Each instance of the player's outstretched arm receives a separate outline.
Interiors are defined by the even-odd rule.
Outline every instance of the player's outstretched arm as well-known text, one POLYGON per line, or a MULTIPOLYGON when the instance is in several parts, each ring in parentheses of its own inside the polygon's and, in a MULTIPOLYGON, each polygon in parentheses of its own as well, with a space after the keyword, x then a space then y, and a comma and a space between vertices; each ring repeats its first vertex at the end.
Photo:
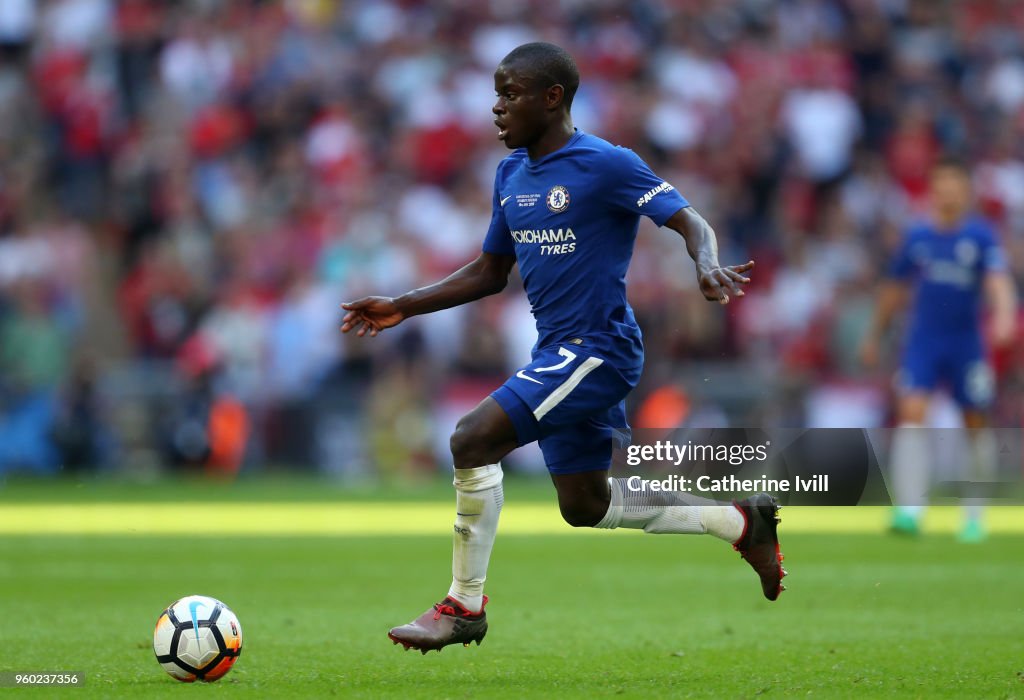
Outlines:
POLYGON ((341 332, 357 331, 357 335, 361 337, 368 332, 372 338, 383 330, 394 326, 409 317, 428 313, 464 304, 501 291, 507 284, 508 278, 515 261, 515 257, 482 253, 479 257, 440 282, 408 292, 396 298, 375 296, 363 298, 341 305, 347 312, 342 321, 341 332))
POLYGON ((992 314, 992 343, 997 347, 1008 346, 1016 337, 1017 308, 1018 305, 1016 287, 1012 276, 1006 272, 988 272, 984 279, 984 289, 992 314))
POLYGON ((717 240, 714 231, 707 222, 692 206, 681 208, 664 225, 679 233, 684 239, 689 254, 696 264, 700 289, 706 300, 729 304, 730 294, 738 297, 745 295, 742 287, 751 281, 743 274, 754 267, 754 261, 732 266, 721 266, 718 260, 717 240))
POLYGON ((881 343, 886 331, 895 315, 906 305, 909 297, 909 289, 907 283, 896 279, 888 279, 882 283, 878 295, 875 311, 872 322, 861 344, 859 351, 861 361, 867 368, 874 368, 879 364, 881 343))

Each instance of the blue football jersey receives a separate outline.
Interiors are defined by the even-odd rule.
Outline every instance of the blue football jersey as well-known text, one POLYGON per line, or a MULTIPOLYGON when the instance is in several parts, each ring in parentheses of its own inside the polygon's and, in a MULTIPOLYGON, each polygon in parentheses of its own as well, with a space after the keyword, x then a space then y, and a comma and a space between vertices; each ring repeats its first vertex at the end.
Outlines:
POLYGON ((889 272, 891 277, 914 284, 914 298, 912 303, 909 327, 910 339, 916 342, 938 337, 980 335, 980 311, 985 273, 1007 270, 1005 255, 991 226, 981 217, 968 217, 953 230, 941 231, 931 223, 922 222, 909 228, 899 251, 893 260, 889 272))
POLYGON ((634 152, 578 130, 563 148, 535 161, 529 158, 525 149, 516 150, 499 164, 495 180, 492 220, 482 248, 489 254, 515 255, 537 325, 538 337, 535 350, 565 341, 584 346, 630 372, 642 365, 643 355, 641 334, 626 298, 625 277, 632 255, 641 214, 647 216, 660 226, 688 203, 670 184, 657 177, 634 152))

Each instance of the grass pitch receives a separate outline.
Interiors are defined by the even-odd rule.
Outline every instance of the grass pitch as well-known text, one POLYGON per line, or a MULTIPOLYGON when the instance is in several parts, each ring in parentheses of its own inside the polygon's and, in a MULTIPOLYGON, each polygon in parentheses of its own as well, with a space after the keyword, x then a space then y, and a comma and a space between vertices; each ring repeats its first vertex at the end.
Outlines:
POLYGON ((205 500, 178 489, 123 490, 119 487, 49 488, 44 495, 33 487, 0 489, 0 672, 76 671, 88 677, 81 688, 7 690, 12 695, 73 698, 222 696, 263 697, 712 697, 793 696, 1024 697, 1024 519, 1018 509, 998 508, 991 513, 997 534, 980 546, 957 545, 950 533, 957 513, 936 510, 929 521, 932 532, 913 542, 881 535, 885 514, 869 509, 785 509, 780 530, 790 572, 789 590, 775 604, 764 601, 755 574, 727 545, 709 537, 647 536, 637 533, 582 533, 561 525, 547 488, 510 485, 504 532, 499 533, 488 581, 490 632, 481 647, 454 647, 424 656, 389 644, 387 627, 408 621, 444 594, 450 577, 450 500, 432 488, 421 499, 393 493, 350 501, 319 488, 293 493, 252 485, 205 500), (222 598, 240 616, 246 640, 241 658, 226 679, 211 685, 183 686, 165 675, 152 657, 151 626, 166 603, 193 592, 222 598), (148 511, 181 526, 152 532, 136 505, 150 499, 148 511), (268 517, 306 524, 283 536, 258 525, 268 517), (359 526, 314 528, 331 514, 359 526), (86 535, 45 525, 70 517, 86 535))

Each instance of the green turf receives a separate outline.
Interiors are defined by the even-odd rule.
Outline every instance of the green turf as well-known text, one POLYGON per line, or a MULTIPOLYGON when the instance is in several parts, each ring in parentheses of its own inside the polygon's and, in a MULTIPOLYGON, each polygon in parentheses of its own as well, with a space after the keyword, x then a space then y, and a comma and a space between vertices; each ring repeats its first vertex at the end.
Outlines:
MULTIPOLYGON (((377 501, 411 501, 442 500, 449 503, 454 494, 451 479, 447 474, 427 477, 415 482, 341 481, 310 475, 280 474, 241 475, 236 481, 212 481, 198 476, 150 481, 142 481, 109 476, 66 477, 57 479, 24 477, 0 477, 0 507, 5 503, 86 503, 98 501, 111 502, 213 502, 225 500, 255 502, 277 501, 318 502, 342 500, 377 501)), ((507 474, 504 481, 506 493, 518 501, 551 502, 554 491, 549 479, 507 474)))
POLYGON ((59 537, 27 536, 0 538, 0 671, 86 671, 84 688, 0 691, 30 697, 413 697, 482 698, 559 697, 877 697, 1024 697, 1024 537, 1001 537, 977 546, 956 545, 950 536, 926 536, 913 542, 875 535, 793 535, 784 540, 791 586, 778 603, 764 602, 753 574, 727 546, 713 539, 664 536, 583 537, 570 535, 510 536, 498 539, 489 581, 491 631, 482 646, 422 655, 392 646, 384 636, 389 625, 407 621, 444 592, 449 575, 450 546, 444 537, 299 538, 59 537), (240 617, 246 634, 243 655, 234 670, 217 684, 185 686, 164 675, 151 652, 151 627, 164 604, 191 592, 221 597, 240 617))

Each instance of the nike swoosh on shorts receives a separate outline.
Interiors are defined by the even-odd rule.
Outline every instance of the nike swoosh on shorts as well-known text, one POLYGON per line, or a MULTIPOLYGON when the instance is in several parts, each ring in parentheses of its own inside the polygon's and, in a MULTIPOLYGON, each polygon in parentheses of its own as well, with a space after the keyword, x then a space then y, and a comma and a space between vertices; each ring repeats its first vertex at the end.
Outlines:
POLYGON ((525 374, 523 369, 517 372, 516 376, 519 378, 539 384, 543 384, 544 383, 536 379, 525 374))

